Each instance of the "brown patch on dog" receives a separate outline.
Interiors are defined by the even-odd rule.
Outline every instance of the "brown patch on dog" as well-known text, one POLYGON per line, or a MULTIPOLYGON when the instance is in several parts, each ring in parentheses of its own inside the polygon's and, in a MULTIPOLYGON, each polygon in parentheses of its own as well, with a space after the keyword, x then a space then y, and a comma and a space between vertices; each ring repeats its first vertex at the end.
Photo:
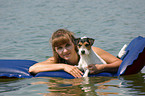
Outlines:
POLYGON ((79 49, 82 45, 83 47, 83 43, 81 42, 79 42, 77 46, 79 49))
POLYGON ((84 42, 83 44, 84 48, 85 46, 87 50, 90 50, 91 48, 91 46, 88 42, 84 42))

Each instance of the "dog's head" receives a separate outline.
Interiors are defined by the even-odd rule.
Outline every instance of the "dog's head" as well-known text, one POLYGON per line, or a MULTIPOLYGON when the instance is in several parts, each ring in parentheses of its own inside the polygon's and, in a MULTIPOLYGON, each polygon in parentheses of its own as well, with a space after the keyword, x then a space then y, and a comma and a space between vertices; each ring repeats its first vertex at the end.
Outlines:
POLYGON ((79 38, 75 39, 75 45, 76 43, 78 50, 79 48, 79 53, 78 51, 79 55, 86 55, 90 54, 90 50, 92 45, 93 45, 94 41, 94 39, 86 37, 81 37, 83 38, 79 38))

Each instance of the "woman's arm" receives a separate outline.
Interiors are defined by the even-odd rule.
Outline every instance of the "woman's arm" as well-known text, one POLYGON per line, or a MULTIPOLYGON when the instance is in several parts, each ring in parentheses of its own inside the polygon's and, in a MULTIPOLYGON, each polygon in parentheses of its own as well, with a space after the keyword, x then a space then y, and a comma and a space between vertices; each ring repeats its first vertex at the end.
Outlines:
POLYGON ((55 64, 57 63, 54 62, 54 58, 52 57, 50 58, 45 61, 37 63, 33 65, 29 68, 29 72, 32 73, 37 73, 46 71, 50 71, 61 70, 61 67, 58 63, 56 68, 55 64))
POLYGON ((100 64, 102 65, 98 64, 94 65, 94 64, 89 65, 88 67, 91 71, 89 72, 93 74, 93 73, 108 72, 117 72, 119 67, 122 62, 123 61, 117 58, 111 54, 105 51, 104 50, 97 47, 92 47, 93 51, 97 53, 103 60, 105 60, 107 64, 100 64))
POLYGON ((30 67, 29 70, 30 73, 36 74, 40 72, 50 71, 63 70, 69 73, 75 77, 82 77, 81 74, 84 74, 76 67, 71 65, 60 63, 56 63, 54 62, 54 58, 52 57, 50 58, 45 61, 37 63, 30 67))

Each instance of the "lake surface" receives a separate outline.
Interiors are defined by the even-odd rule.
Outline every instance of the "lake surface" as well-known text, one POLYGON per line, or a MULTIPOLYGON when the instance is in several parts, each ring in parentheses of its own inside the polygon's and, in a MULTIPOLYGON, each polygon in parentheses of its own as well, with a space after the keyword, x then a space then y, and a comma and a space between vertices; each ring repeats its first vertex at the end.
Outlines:
MULTIPOLYGON (((75 33, 76 38, 77 37, 87 36, 96 39, 94 46, 99 47, 103 49, 116 56, 121 48, 124 44, 128 44, 133 39, 139 36, 145 37, 145 0, 0 0, 0 59, 25 59, 34 60, 40 62, 52 56, 51 44, 50 46, 49 41, 52 33, 58 29, 63 28, 67 29, 75 33)), ((75 79, 49 78, 40 78, 18 79, 0 79, 0 96, 67 96, 71 95, 86 96, 123 96, 121 95, 130 96, 145 95, 145 67, 140 73, 133 75, 126 76, 118 78, 116 77, 90 77, 87 84, 84 82, 83 78, 75 79)))

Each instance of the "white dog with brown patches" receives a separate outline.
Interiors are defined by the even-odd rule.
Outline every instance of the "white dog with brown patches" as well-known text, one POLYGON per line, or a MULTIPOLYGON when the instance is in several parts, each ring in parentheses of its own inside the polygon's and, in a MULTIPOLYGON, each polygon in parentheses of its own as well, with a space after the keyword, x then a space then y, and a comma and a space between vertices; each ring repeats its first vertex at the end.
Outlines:
POLYGON ((80 55, 80 59, 77 67, 80 69, 83 69, 84 70, 84 74, 83 77, 88 77, 89 72, 88 65, 93 64, 106 64, 106 62, 97 54, 92 50, 91 46, 93 45, 94 41, 94 39, 86 37, 81 37, 83 38, 79 38, 75 39, 75 44, 77 45, 78 49, 78 54, 80 55))

